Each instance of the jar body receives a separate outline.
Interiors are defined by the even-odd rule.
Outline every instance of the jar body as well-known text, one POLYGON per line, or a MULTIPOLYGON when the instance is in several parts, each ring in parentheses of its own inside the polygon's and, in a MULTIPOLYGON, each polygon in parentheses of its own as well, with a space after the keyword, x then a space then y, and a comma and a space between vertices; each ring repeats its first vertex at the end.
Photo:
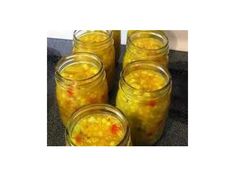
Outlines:
MULTIPOLYGON (((68 134, 65 134, 65 145, 68 146, 78 146, 76 145, 71 144, 70 140, 68 134)), ((123 145, 119 145, 122 146, 132 146, 131 135, 130 133, 128 139, 123 145)))
POLYGON ((123 60, 123 68, 129 63, 138 60, 149 60, 154 61, 163 66, 167 68, 168 66, 168 59, 169 61, 168 55, 169 51, 168 40, 164 33, 161 31, 129 31, 128 33, 128 37, 126 51, 123 60))
MULTIPOLYGON (((128 86, 126 84, 124 81, 120 80, 118 93, 116 99, 116 106, 125 114, 129 121, 131 127, 132 141, 134 145, 153 145, 161 136, 163 132, 165 125, 168 113, 170 103, 171 91, 171 81, 168 85, 163 92, 159 93, 155 92, 153 97, 150 93, 144 91, 134 90, 128 86)), ((144 63, 139 64, 144 66, 144 63)))
POLYGON ((122 112, 116 108, 110 105, 106 104, 94 104, 88 105, 83 107, 74 113, 68 123, 66 127, 66 133, 65 138, 67 146, 131 146, 131 139, 130 130, 128 122, 122 112))
POLYGON ((121 31, 119 30, 112 30, 113 37, 114 41, 115 51, 115 59, 116 63, 117 63, 120 56, 120 52, 121 42, 121 31))
MULTIPOLYGON (((85 83, 83 79, 83 81, 73 80, 69 80, 69 81, 61 79, 56 76, 56 94, 57 102, 61 118, 62 121, 64 125, 66 125, 69 119, 74 112, 81 107, 88 104, 100 103, 104 103, 108 102, 108 89, 106 77, 104 71, 100 71, 99 75, 96 76, 98 77, 93 76, 92 80, 87 79, 85 83)), ((69 67, 70 64, 74 64, 74 62, 72 62, 66 66, 65 67, 69 67)), ((66 62, 70 60, 68 57, 63 60, 67 60, 66 62)), ((82 62, 82 58, 78 61, 82 62)), ((60 70, 59 69, 58 74, 60 74, 60 70)), ((63 62, 64 61, 61 61, 61 66, 63 62)), ((78 69, 75 66, 74 69, 78 69)))
POLYGON ((108 31, 75 31, 74 33, 74 37, 73 52, 74 54, 78 52, 88 52, 96 54, 102 61, 103 62, 106 74, 109 87, 109 89, 111 89, 113 84, 112 85, 112 80, 114 76, 115 66, 115 55, 114 42, 112 37, 112 33, 108 31))

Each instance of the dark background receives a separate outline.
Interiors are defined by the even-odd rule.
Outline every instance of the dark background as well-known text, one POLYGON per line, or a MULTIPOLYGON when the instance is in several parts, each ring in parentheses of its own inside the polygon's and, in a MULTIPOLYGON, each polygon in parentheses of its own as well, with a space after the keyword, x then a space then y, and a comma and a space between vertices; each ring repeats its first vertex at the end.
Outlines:
MULTIPOLYGON (((170 109, 165 129, 161 139, 154 145, 159 146, 188 146, 188 53, 179 51, 170 50, 169 57, 170 57, 169 68, 172 77, 173 83, 173 89, 170 109)), ((55 91, 54 71, 55 65, 59 59, 63 56, 70 55, 72 47, 72 40, 56 39, 48 38, 47 41, 47 146, 65 146, 64 133, 64 128, 60 120, 59 114, 56 102, 55 91)), ((118 83, 120 71, 123 55, 125 51, 125 47, 124 44, 121 48, 121 55, 116 68, 115 88, 110 93, 110 104, 114 105, 116 94, 118 87, 118 83)))

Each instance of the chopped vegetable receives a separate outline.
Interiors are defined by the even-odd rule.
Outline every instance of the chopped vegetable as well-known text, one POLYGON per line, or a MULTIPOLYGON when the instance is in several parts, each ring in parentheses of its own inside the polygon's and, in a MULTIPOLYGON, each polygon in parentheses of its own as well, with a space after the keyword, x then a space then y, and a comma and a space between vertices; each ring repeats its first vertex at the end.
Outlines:
POLYGON ((67 91, 68 95, 69 96, 73 96, 73 91, 71 87, 69 87, 67 91))
POLYGON ((114 133, 114 135, 118 133, 116 132, 119 132, 120 128, 117 124, 113 124, 111 127, 111 131, 113 135, 114 133))
POLYGON ((153 70, 143 69, 139 69, 128 72, 128 74, 124 76, 126 83, 130 85, 136 89, 134 90, 125 89, 125 86, 119 88, 116 100, 116 106, 125 114, 128 119, 130 123, 131 128, 132 140, 134 145, 151 145, 155 143, 161 135, 165 124, 160 121, 164 121, 167 116, 167 111, 169 106, 170 100, 170 91, 162 96, 158 97, 151 97, 151 92, 157 93, 155 92, 162 88, 166 85, 167 81, 165 77, 157 71, 153 70), (141 99, 136 98, 137 94, 141 99))
POLYGON ((124 56, 123 61, 123 68, 129 63, 138 60, 150 60, 155 61, 160 64, 166 67, 168 66, 168 48, 167 46, 164 50, 163 48, 166 44, 167 43, 167 39, 162 32, 152 31, 148 31, 142 32, 144 31, 138 31, 139 34, 137 36, 135 31, 129 31, 128 34, 131 39, 131 42, 127 45, 127 49, 124 56), (151 34, 152 32, 159 33, 155 36, 151 34), (132 34, 139 37, 135 37, 131 38, 131 34, 132 34), (132 33, 135 32, 135 34, 132 33))
POLYGON ((108 98, 108 89, 106 80, 105 80, 96 86, 92 85, 95 83, 91 82, 90 84, 84 85, 86 86, 75 84, 80 81, 78 80, 88 79, 98 73, 99 69, 98 67, 92 64, 84 63, 81 63, 77 64, 72 64, 65 67, 60 73, 62 77, 66 79, 70 79, 72 81, 71 85, 67 85, 64 83, 57 83, 56 86, 56 93, 58 105, 60 111, 60 115, 62 119, 64 125, 66 125, 73 112, 77 110, 80 107, 84 105, 98 103, 106 103, 108 98))
POLYGON ((151 107, 157 106, 155 105, 157 104, 155 100, 152 100, 148 102, 147 105, 151 107))
POLYGON ((107 114, 101 114, 97 113, 99 114, 91 114, 84 117, 80 120, 78 121, 73 130, 71 134, 72 138, 70 139, 73 141, 74 145, 81 146, 81 145, 88 146, 107 146, 111 145, 113 146, 118 145, 123 138, 124 136, 124 130, 121 121, 114 116, 107 114), (77 130, 77 128, 81 129, 83 130, 77 130))
POLYGON ((80 135, 78 135, 75 137, 76 143, 81 143, 82 139, 80 135))
POLYGON ((115 51, 114 46, 111 39, 109 40, 109 33, 102 31, 90 31, 82 34, 81 36, 77 35, 76 38, 74 41, 73 52, 73 53, 82 52, 90 52, 95 54, 100 57, 104 65, 108 82, 109 88, 111 87, 113 76, 114 78, 115 64, 115 51), (84 45, 79 42, 80 41, 81 41, 85 44, 84 45), (104 41, 108 41, 109 42, 104 43, 104 41), (76 39, 80 39, 79 40, 78 42, 76 39))

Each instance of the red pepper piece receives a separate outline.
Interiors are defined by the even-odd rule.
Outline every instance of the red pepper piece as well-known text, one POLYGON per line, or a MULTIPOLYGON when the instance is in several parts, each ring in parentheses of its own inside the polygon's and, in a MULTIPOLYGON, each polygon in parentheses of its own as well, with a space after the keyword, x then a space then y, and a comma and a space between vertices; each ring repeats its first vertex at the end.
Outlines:
POLYGON ((81 143, 82 139, 80 135, 78 135, 75 137, 76 143, 81 143))
POLYGON ((73 90, 70 86, 67 90, 68 96, 73 96, 73 90))
POLYGON ((157 102, 156 104, 156 101, 152 100, 148 102, 147 105, 152 107, 156 106, 157 102))
POLYGON ((114 123, 111 127, 111 130, 112 134, 115 134, 113 135, 117 134, 117 133, 120 129, 120 127, 115 124, 114 123))

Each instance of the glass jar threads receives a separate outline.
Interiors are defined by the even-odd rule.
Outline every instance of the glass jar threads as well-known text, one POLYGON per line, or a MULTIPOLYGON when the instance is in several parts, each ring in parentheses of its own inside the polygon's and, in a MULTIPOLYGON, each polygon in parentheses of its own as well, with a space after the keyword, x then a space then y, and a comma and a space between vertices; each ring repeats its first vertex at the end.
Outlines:
POLYGON ((127 38, 133 33, 137 31, 137 32, 140 31, 152 32, 163 33, 161 34, 165 35, 164 31, 160 30, 128 30, 127 34, 127 38))
POLYGON ((151 145, 155 143, 161 136, 164 128, 169 108, 172 85, 171 77, 168 71, 163 67, 157 64, 153 61, 136 61, 127 65, 121 73, 118 93, 116 99, 116 105, 126 116, 130 123, 132 139, 133 145, 151 145))
POLYGON ((104 65, 105 70, 109 87, 111 90, 112 84, 112 80, 114 76, 115 62, 115 55, 114 42, 111 31, 101 30, 78 30, 74 31, 74 38, 73 43, 74 41, 73 48, 73 53, 82 52, 90 52, 96 54, 102 61, 104 65))
POLYGON ((123 60, 123 69, 127 64, 136 60, 150 60, 154 61, 163 66, 168 67, 168 56, 169 50, 168 39, 165 34, 161 31, 129 31, 129 35, 127 41, 127 45, 125 54, 123 60))
POLYGON ((56 96, 61 118, 64 125, 66 125, 68 121, 72 114, 79 108, 84 105, 98 103, 106 103, 108 100, 108 89, 106 77, 103 65, 99 57, 95 55, 90 53, 81 52, 74 55, 72 55, 61 59, 57 64, 55 73, 56 87, 56 96))
POLYGON ((104 104, 91 104, 93 105, 88 105, 81 108, 73 114, 66 128, 66 145, 71 146, 127 146, 131 145, 130 129, 127 120, 122 112, 116 108, 110 105, 104 104))

